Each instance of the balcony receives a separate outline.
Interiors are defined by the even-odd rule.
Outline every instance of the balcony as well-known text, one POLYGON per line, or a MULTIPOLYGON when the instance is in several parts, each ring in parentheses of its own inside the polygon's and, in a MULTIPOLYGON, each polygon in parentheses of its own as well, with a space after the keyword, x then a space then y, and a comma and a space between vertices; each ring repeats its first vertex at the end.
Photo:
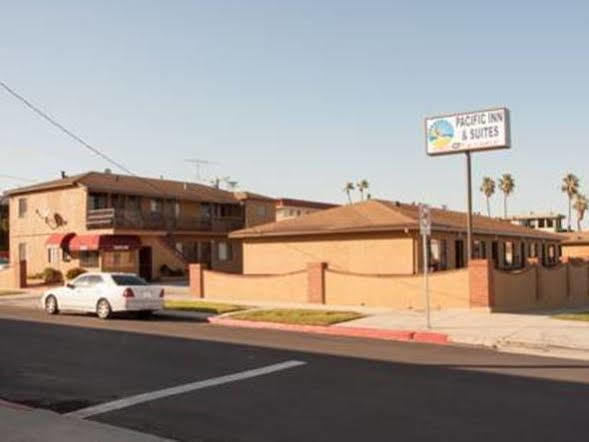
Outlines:
POLYGON ((86 223, 89 230, 96 229, 122 229, 145 230, 182 231, 194 231, 215 232, 224 233, 243 228, 245 222, 239 217, 216 217, 209 219, 198 217, 193 217, 189 218, 183 217, 178 219, 172 215, 165 215, 159 212, 149 212, 147 213, 137 210, 106 208, 104 209, 88 210, 86 223))

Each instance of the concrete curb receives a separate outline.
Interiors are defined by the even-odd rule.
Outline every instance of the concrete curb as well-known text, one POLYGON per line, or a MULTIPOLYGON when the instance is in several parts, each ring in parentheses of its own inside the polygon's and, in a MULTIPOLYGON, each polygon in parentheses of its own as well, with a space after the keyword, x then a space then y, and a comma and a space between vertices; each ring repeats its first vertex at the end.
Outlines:
POLYGON ((0 399, 0 407, 9 408, 11 409, 25 411, 29 411, 33 410, 33 409, 27 406, 16 403, 10 402, 0 399))
POLYGON ((318 326, 287 324, 241 320, 231 319, 227 317, 210 317, 207 322, 217 325, 258 329, 268 329, 286 331, 321 334, 334 336, 351 337, 356 337, 394 341, 417 342, 440 344, 447 344, 449 343, 447 334, 432 332, 419 332, 408 330, 392 330, 369 328, 330 326, 318 326))

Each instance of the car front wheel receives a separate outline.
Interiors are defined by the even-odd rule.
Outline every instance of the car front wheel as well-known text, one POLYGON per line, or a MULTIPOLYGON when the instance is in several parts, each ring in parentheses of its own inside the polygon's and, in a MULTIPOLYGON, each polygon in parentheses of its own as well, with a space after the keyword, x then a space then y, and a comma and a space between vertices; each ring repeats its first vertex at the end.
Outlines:
POLYGON ((112 310, 110 305, 107 300, 103 299, 101 299, 97 304, 96 312, 98 317, 103 320, 108 319, 110 318, 112 314, 112 310))
POLYGON ((54 315, 58 313, 59 313, 58 305, 57 302, 56 298, 52 295, 51 295, 46 298, 45 305, 45 310, 47 314, 54 315))

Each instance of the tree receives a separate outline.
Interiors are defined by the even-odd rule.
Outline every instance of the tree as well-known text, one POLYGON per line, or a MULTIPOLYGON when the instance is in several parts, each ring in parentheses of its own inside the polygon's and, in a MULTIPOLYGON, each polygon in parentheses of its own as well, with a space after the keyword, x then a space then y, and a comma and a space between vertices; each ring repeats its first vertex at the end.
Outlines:
POLYGON ((515 183, 513 178, 511 174, 507 173, 502 175, 499 179, 499 186, 500 190, 504 193, 504 218, 507 218, 507 197, 512 194, 515 188, 515 183))
POLYGON ((569 172, 562 180, 563 183, 561 187, 562 192, 567 194, 569 206, 568 209, 568 230, 571 231, 571 216, 572 200, 574 196, 578 193, 579 185, 579 178, 575 175, 569 172))
POLYGON ((364 201, 364 191, 369 189, 369 183, 367 180, 363 179, 356 184, 356 188, 360 191, 362 201, 363 199, 364 201))
POLYGON ((586 209, 587 210, 589 203, 586 196, 582 194, 578 193, 575 196, 575 202, 573 206, 577 213, 577 230, 581 232, 581 221, 583 220, 586 209))
POLYGON ((345 186, 343 191, 347 194, 348 200, 350 204, 352 203, 351 194, 349 193, 355 189, 354 183, 352 182, 347 182, 345 186))
POLYGON ((496 185, 494 180, 492 178, 485 176, 482 181, 482 186, 481 184, 480 191, 484 194, 486 198, 487 208, 487 212, 489 217, 491 216, 490 203, 490 198, 495 192, 496 185))

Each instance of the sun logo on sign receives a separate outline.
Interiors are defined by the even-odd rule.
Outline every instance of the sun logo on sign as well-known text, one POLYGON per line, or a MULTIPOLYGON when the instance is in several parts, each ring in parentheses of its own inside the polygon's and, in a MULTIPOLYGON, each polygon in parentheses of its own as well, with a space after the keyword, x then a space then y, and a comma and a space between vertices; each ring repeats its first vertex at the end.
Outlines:
POLYGON ((448 120, 442 119, 434 122, 430 127, 428 133, 428 139, 430 144, 437 148, 444 148, 450 144, 454 136, 454 129, 452 125, 448 120))

